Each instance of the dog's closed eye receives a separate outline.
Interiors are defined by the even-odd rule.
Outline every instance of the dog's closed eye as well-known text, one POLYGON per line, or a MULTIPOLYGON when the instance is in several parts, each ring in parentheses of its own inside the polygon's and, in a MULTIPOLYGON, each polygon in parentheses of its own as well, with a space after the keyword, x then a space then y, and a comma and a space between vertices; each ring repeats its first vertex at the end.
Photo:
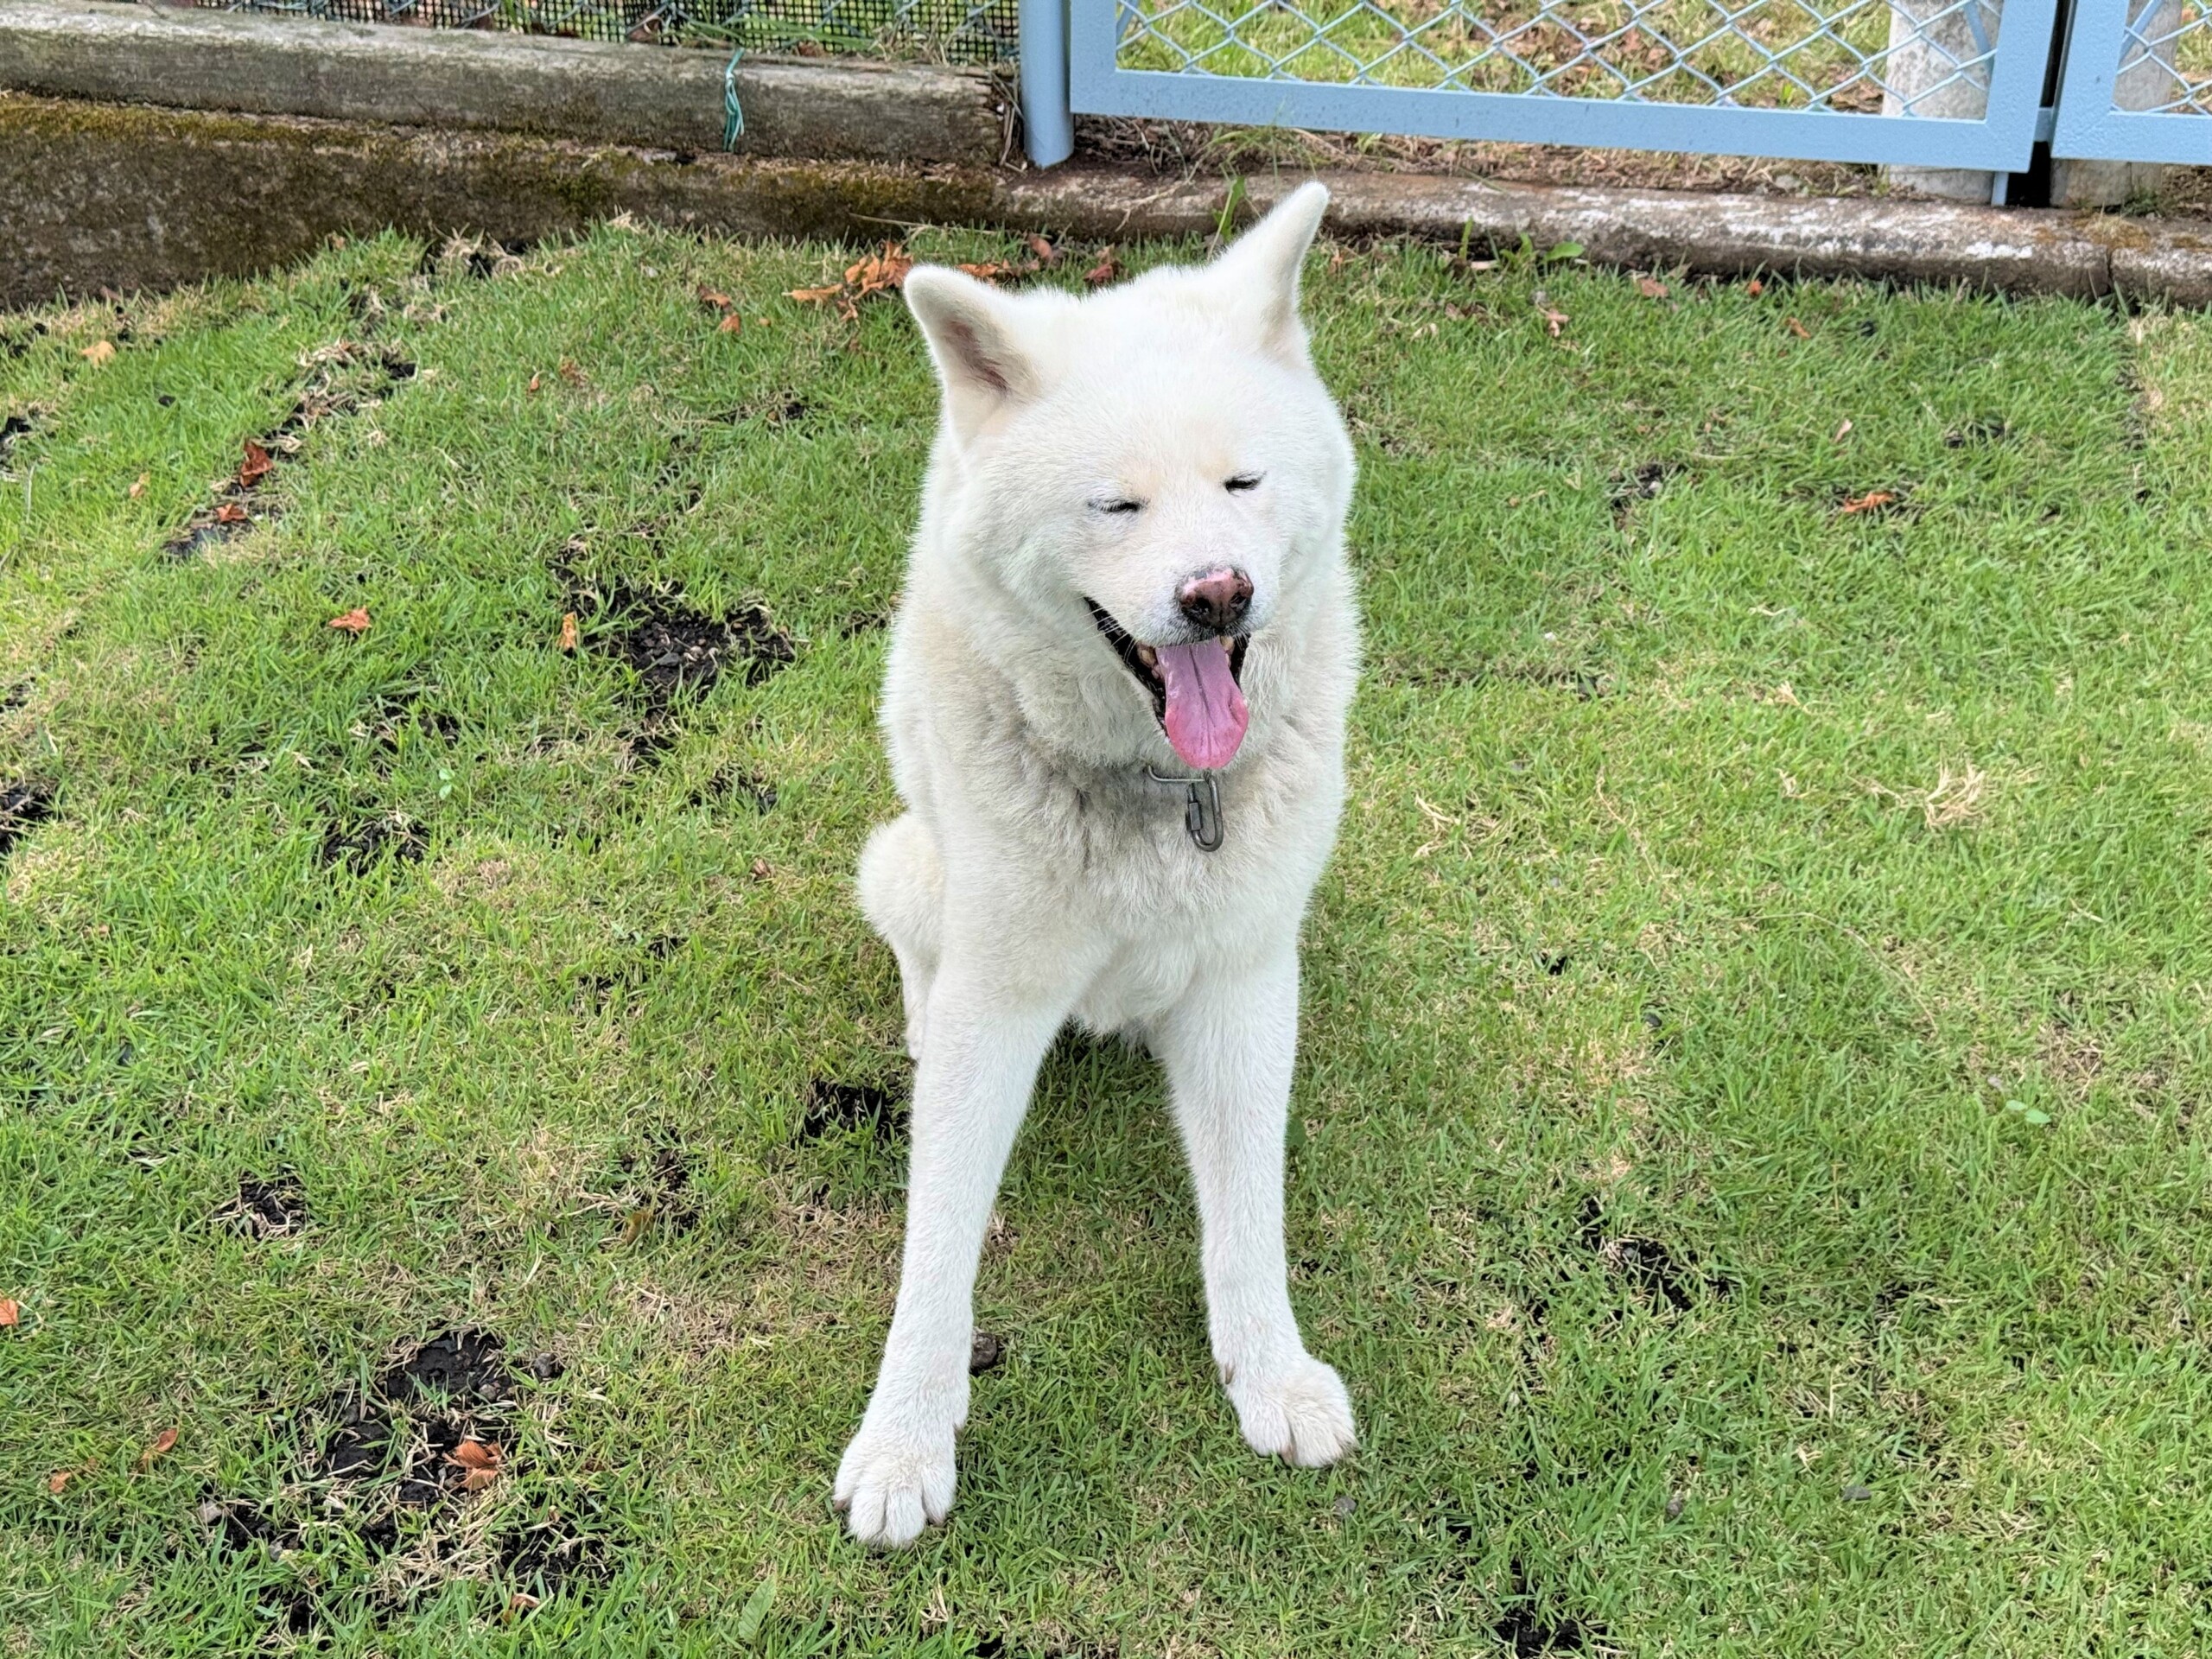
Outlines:
POLYGON ((1140 512, 1144 504, 1137 500, 1123 498, 1108 498, 1095 500, 1090 504, 1094 511, 1112 515, 1132 515, 1140 512))
POLYGON ((1232 493, 1243 493, 1255 489, 1262 480, 1264 474, 1256 473, 1235 474, 1224 481, 1224 488, 1232 493))

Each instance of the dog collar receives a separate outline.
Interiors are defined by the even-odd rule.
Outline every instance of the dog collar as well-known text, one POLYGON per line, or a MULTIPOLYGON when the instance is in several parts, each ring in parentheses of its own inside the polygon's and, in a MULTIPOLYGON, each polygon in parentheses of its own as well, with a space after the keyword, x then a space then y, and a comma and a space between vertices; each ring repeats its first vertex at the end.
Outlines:
POLYGON ((1193 844, 1202 852, 1213 853, 1224 844, 1224 831, 1216 774, 1208 771, 1194 776, 1164 776, 1147 766, 1147 777, 1156 785, 1186 787, 1185 829, 1193 844))

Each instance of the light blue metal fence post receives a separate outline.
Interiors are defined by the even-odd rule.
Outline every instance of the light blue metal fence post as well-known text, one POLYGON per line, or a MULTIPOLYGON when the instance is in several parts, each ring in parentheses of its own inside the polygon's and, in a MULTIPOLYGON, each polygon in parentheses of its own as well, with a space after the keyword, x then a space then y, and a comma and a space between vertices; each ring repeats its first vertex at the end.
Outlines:
POLYGON ((1073 149, 1072 118, 1070 105, 1066 0, 1019 0, 1020 89, 1027 157, 1035 165, 1047 168, 1067 159, 1073 149))
POLYGON ((2060 158, 2212 165, 2212 0, 2076 0, 2059 97, 2053 154, 2060 158))

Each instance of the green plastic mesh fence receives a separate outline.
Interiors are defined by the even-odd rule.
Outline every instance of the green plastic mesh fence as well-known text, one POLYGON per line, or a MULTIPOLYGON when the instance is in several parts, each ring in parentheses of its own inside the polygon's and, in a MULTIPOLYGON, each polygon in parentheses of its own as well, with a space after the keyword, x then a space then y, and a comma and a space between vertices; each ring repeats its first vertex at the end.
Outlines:
POLYGON ((1016 0, 191 0, 204 8, 419 27, 502 30, 588 39, 776 53, 823 51, 936 61, 994 63, 1015 58, 1016 0))

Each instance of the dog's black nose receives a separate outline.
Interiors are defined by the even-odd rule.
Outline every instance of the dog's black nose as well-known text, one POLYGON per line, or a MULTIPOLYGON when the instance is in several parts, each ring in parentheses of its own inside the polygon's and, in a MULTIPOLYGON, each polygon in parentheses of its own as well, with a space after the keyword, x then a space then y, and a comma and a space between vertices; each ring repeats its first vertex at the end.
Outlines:
POLYGON ((1220 567, 1185 582, 1177 593, 1179 609, 1192 624, 1217 634, 1232 632, 1248 612, 1253 592, 1252 581, 1241 570, 1220 567))

